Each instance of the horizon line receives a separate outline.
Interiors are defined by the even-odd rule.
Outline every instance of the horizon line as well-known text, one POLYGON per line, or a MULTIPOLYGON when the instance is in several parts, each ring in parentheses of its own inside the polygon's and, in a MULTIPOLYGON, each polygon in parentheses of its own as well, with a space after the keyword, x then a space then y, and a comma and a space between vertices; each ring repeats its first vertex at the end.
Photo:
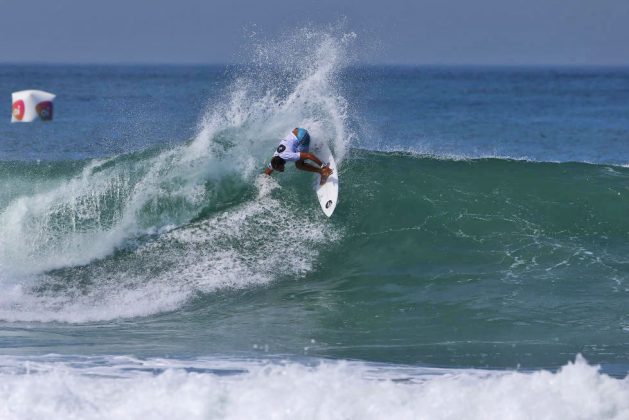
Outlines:
MULTIPOLYGON (((492 67, 499 68, 629 68, 629 63, 589 63, 585 64, 581 63, 462 63, 444 63, 426 62, 422 63, 368 62, 360 62, 351 64, 345 67, 405 67, 409 68, 428 67, 465 67, 488 68, 492 67)), ((232 62, 184 62, 136 61, 113 61, 111 62, 71 61, 64 62, 60 61, 0 61, 0 66, 87 66, 109 66, 132 67, 167 66, 174 67, 220 67, 243 66, 253 66, 256 64, 232 62)))

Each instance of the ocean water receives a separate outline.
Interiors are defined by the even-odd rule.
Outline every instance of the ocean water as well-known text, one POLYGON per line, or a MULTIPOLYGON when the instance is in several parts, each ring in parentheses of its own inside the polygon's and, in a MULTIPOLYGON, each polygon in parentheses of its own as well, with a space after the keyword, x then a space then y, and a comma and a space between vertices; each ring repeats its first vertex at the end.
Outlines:
POLYGON ((0 65, 0 158, 0 418, 131 418, 287 418, 374 419, 387 418, 629 419, 629 68, 392 67, 362 66, 352 59, 354 34, 300 31, 287 41, 253 44, 243 66, 92 66, 0 65), (260 174, 280 138, 295 125, 309 128, 313 140, 328 143, 339 161, 340 194, 338 207, 330 220, 321 212, 312 189, 312 176, 291 168, 268 179, 260 174), (57 93, 54 122, 11 125, 10 92, 35 87, 57 93), (312 59, 297 63, 289 58, 298 51, 312 59))

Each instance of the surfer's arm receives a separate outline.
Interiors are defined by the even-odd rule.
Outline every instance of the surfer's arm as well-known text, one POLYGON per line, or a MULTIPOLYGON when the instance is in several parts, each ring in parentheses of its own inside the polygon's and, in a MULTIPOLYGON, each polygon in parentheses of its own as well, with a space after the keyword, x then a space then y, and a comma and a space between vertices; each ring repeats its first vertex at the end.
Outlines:
POLYGON ((267 166, 264 170, 264 173, 268 176, 270 176, 273 171, 273 169, 267 166))

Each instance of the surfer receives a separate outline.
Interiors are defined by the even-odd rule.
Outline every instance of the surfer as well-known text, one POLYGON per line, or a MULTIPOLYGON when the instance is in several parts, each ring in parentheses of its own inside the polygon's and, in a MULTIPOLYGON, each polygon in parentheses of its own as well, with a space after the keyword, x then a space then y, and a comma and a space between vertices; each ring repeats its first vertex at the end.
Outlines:
POLYGON ((310 137, 308 131, 302 128, 294 128, 280 143, 275 152, 271 161, 264 171, 266 175, 270 175, 275 169, 280 172, 284 172, 286 161, 294 161, 295 165, 298 169, 310 172, 319 173, 321 176, 320 184, 323 185, 332 173, 332 169, 325 164, 315 155, 309 152, 310 137), (304 161, 306 160, 314 161, 318 167, 304 161))

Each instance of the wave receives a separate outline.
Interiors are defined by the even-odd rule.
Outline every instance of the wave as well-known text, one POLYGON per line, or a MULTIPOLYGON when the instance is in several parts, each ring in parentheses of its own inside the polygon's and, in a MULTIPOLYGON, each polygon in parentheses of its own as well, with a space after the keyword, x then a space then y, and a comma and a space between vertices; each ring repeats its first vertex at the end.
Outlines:
POLYGON ((534 372, 433 369, 339 361, 315 360, 308 364, 286 361, 252 361, 232 359, 202 359, 194 360, 154 359, 142 360, 124 356, 80 358, 49 356, 37 358, 14 358, 0 357, 0 417, 8 418, 54 417, 94 419, 107 418, 235 418, 362 418, 366 419, 461 418, 471 419, 500 418, 625 419, 629 413, 629 381, 607 377, 580 357, 555 372, 541 371, 534 372))
POLYGON ((81 321, 143 315, 176 308, 195 295, 223 287, 239 287, 271 281, 277 272, 299 275, 309 270, 318 253, 313 244, 328 241, 334 236, 317 213, 303 211, 293 190, 259 176, 278 140, 293 126, 307 126, 313 139, 330 145, 341 163, 354 134, 347 127, 347 104, 336 83, 337 72, 346 64, 346 52, 352 37, 301 29, 283 44, 260 44, 252 61, 261 65, 236 70, 223 96, 211 102, 194 138, 176 146, 82 162, 48 162, 41 164, 3 162, 0 166, 0 184, 12 186, 0 195, 0 286, 4 292, 0 300, 0 319, 81 321), (285 247, 283 243, 296 243, 290 248, 294 262, 288 269, 280 268, 285 247), (286 60, 292 54, 309 56, 312 60, 286 60), (275 66, 262 66, 272 55, 275 66))
MULTIPOLYGON (((302 277, 316 269, 320 275, 334 279, 351 278, 357 269, 366 273, 390 270, 420 276, 473 277, 481 268, 489 276, 515 283, 525 280, 588 275, 616 278, 616 287, 623 287, 629 223, 626 219, 629 170, 612 166, 571 163, 542 163, 494 159, 466 161, 437 159, 407 154, 353 150, 341 169, 341 192, 339 208, 329 221, 318 211, 308 175, 291 172, 278 179, 225 171, 212 177, 194 164, 172 173, 180 149, 88 162, 82 170, 72 166, 58 169, 59 186, 11 200, 0 215, 3 233, 1 266, 5 293, 0 300, 0 318, 8 320, 55 320, 76 322, 146 315, 177 309, 199 295, 223 288, 244 288, 284 278, 302 277), (452 261, 458 261, 459 272, 452 273, 452 261), (289 248, 291 264, 285 264, 289 248)), ((32 175, 30 164, 11 172, 18 178, 51 182, 47 171, 32 175)))

